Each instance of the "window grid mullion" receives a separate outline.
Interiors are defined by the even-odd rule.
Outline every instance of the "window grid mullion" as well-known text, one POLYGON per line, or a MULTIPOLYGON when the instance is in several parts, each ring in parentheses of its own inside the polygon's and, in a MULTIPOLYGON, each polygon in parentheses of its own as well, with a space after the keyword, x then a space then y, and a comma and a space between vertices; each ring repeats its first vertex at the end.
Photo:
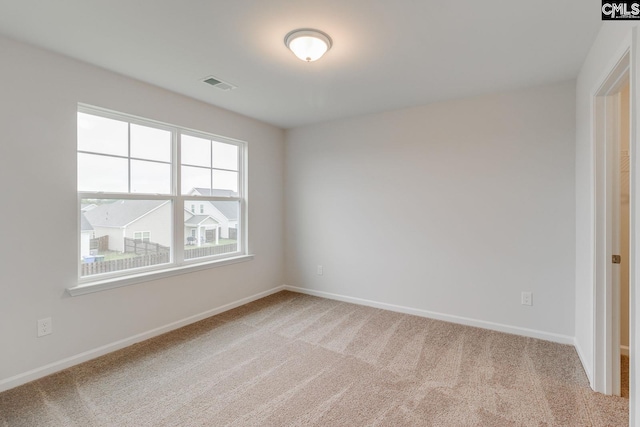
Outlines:
POLYGON ((182 142, 180 130, 176 128, 173 131, 173 151, 174 161, 172 169, 174 174, 175 182, 173 190, 173 198, 174 210, 172 226, 172 232, 174 248, 173 255, 173 262, 177 265, 182 265, 184 261, 184 243, 186 238, 184 235, 184 210, 185 204, 181 189, 182 184, 181 167, 181 144, 182 142))
POLYGON ((128 192, 131 193, 131 140, 131 123, 129 122, 127 123, 128 133, 128 185, 128 192))
POLYGON ((213 183, 213 141, 211 140, 209 141, 210 145, 210 165, 209 169, 210 179, 210 195, 213 195, 213 188, 214 190, 213 183))

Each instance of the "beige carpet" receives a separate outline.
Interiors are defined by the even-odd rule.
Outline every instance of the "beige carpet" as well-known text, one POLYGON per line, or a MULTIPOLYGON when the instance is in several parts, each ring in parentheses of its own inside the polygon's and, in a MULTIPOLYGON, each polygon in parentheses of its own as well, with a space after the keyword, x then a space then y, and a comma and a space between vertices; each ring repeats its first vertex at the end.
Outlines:
POLYGON ((629 356, 621 355, 621 396, 628 399, 629 397, 629 371, 630 373, 629 364, 629 356))
POLYGON ((573 347, 287 292, 283 292, 26 385, 0 394, 0 425, 5 426, 332 426, 627 426, 629 400, 592 393, 573 347))

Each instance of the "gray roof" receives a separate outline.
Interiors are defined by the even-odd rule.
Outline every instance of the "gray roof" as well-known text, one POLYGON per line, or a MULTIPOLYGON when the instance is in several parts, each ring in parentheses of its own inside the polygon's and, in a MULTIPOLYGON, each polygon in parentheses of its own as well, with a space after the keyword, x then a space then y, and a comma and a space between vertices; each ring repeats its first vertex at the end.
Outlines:
POLYGON ((169 202, 165 200, 116 200, 115 202, 102 204, 84 213, 90 224, 94 227, 122 227, 129 224, 139 218, 164 204, 169 202))
POLYGON ((238 197, 238 193, 231 190, 221 189, 196 188, 192 189, 203 196, 224 197, 238 197))
MULTIPOLYGON (((238 220, 238 210, 239 212, 238 202, 234 201, 210 201, 229 221, 233 221, 238 220)), ((224 197, 237 197, 238 193, 231 190, 201 188, 193 188, 194 191, 203 196, 224 197)))
POLYGON ((209 218, 213 221, 217 223, 214 218, 213 218, 208 215, 195 215, 185 221, 185 225, 197 225, 209 218))
POLYGON ((95 230, 87 219, 84 213, 81 213, 81 232, 84 231, 90 231, 95 230))
POLYGON ((234 221, 238 219, 238 211, 239 209, 238 202, 234 201, 210 201, 229 221, 234 221))

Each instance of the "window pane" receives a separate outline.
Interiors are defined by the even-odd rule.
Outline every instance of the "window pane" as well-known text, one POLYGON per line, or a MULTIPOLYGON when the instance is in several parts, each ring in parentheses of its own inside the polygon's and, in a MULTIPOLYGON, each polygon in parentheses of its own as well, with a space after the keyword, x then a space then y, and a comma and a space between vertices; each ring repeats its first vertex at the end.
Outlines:
POLYGON ((187 135, 181 135, 181 160, 182 164, 211 167, 211 141, 206 139, 198 138, 187 135))
POLYGON ((185 201, 184 224, 184 234, 185 238, 184 259, 191 259, 217 256, 239 251, 238 243, 239 201, 185 201), (191 206, 202 206, 202 210, 191 210, 191 206))
POLYGON ((128 155, 128 123, 120 121, 78 112, 77 117, 77 124, 78 150, 85 151, 108 154, 126 156, 128 155))
POLYGON ((134 239, 137 240, 144 242, 149 242, 150 240, 150 232, 135 232, 134 235, 134 239))
POLYGON ((219 196, 225 196, 234 197, 238 196, 238 173, 236 172, 213 170, 213 183, 214 189, 219 191, 214 191, 214 195, 219 196))
POLYGON ((163 194, 170 194, 171 190, 171 169, 170 164, 135 160, 131 160, 131 193, 138 193, 163 194))
POLYGON ((197 188, 209 190, 211 186, 211 170, 212 169, 182 166, 182 180, 181 184, 182 190, 182 194, 190 194, 192 190, 197 188))
POLYGON ((128 163, 126 159, 97 155, 78 153, 78 191, 126 192, 128 191, 128 163))
POLYGON ((165 130, 152 128, 135 124, 131 124, 131 157, 169 162, 171 159, 171 132, 165 130))
POLYGON ((213 141, 213 167, 217 168, 233 170, 238 171, 238 147, 234 145, 213 141))
POLYGON ((172 209, 170 200, 129 200, 83 199, 81 206, 81 277, 170 263, 171 258, 172 222, 172 209))

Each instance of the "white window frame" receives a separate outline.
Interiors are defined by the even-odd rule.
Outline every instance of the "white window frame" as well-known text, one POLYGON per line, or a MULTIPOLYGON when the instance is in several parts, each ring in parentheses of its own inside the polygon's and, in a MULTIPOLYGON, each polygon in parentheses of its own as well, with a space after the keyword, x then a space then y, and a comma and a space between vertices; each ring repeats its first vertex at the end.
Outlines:
POLYGON ((150 231, 134 231, 134 240, 139 240, 144 243, 145 241, 145 234, 148 236, 146 242, 148 242, 152 239, 150 239, 151 233, 150 231), (141 236, 139 239, 135 236, 139 235, 141 236))
MULTIPOLYGON (((171 200, 172 208, 172 249, 170 263, 81 277, 81 261, 78 262, 78 283, 67 290, 74 296, 185 273, 189 272, 253 259, 253 255, 248 255, 247 220, 247 143, 239 140, 134 116, 84 104, 78 104, 77 112, 98 116, 169 131, 172 135, 172 147, 171 164, 172 178, 170 194, 95 192, 78 191, 77 208, 78 215, 77 220, 78 247, 77 251, 80 255, 80 224, 81 200, 90 198, 120 200, 124 199, 143 200, 171 200), (181 135, 188 135, 238 146, 238 197, 218 197, 181 194, 181 140, 181 135), (184 249, 186 238, 184 234, 184 216, 185 202, 203 202, 214 201, 238 201, 239 208, 238 250, 231 253, 184 260, 184 249)), ((85 153, 81 149, 76 153, 85 153)))

